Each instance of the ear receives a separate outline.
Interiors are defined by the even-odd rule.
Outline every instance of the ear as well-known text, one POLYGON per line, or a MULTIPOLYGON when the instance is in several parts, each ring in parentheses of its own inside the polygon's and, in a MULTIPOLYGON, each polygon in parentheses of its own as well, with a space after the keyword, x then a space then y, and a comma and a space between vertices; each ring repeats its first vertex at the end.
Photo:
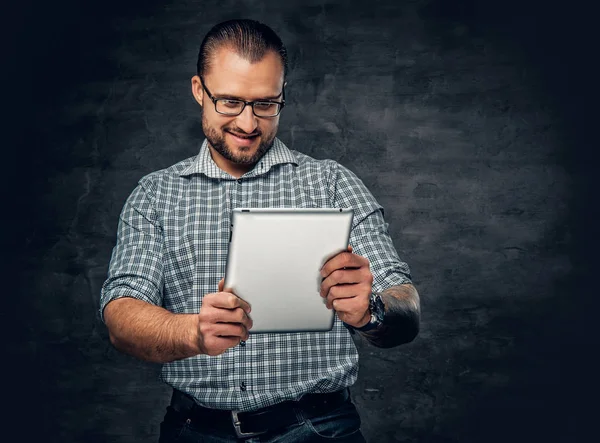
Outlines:
POLYGON ((200 77, 198 75, 194 75, 191 80, 192 92, 193 96, 200 106, 202 106, 203 102, 204 89, 203 89, 200 77))

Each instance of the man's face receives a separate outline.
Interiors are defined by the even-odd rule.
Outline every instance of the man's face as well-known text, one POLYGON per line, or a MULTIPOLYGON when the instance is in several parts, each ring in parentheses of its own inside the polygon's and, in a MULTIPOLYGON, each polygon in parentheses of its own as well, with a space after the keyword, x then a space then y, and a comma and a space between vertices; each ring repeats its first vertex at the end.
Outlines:
MULTIPOLYGON (((217 113, 214 104, 204 89, 198 76, 192 78, 192 90, 197 101, 203 106, 202 125, 204 133, 211 147, 211 153, 217 165, 228 172, 247 172, 269 149, 276 135, 280 116, 267 118, 255 116, 251 106, 246 106, 241 114, 233 117, 217 113)), ((203 76, 206 87, 215 98, 233 98, 247 101, 266 100, 282 101, 283 75, 283 67, 279 56, 274 51, 268 51, 261 61, 253 64, 237 55, 234 51, 226 47, 222 47, 213 54, 212 65, 207 73, 203 76)))

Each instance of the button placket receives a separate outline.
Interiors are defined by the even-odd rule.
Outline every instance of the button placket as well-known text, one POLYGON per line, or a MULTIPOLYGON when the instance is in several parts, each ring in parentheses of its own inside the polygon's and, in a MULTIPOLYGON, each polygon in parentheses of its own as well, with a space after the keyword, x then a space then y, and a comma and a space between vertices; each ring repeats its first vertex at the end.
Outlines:
MULTIPOLYGON (((239 390, 242 392, 246 392, 248 388, 247 381, 243 379, 247 376, 245 367, 246 361, 245 352, 235 352, 236 364, 235 376, 237 380, 239 390)), ((243 196, 242 193, 243 191, 241 186, 243 179, 237 178, 230 189, 230 201, 231 209, 242 207, 243 196)), ((238 347, 235 348, 236 351, 241 351, 245 349, 247 341, 241 340, 238 347)))
POLYGON ((239 346, 235 348, 235 352, 237 365, 236 370, 236 376, 239 388, 241 392, 246 392, 248 387, 246 378, 248 377, 247 370, 247 360, 248 358, 247 351, 245 351, 247 345, 245 340, 240 340, 239 346))
POLYGON ((231 182, 231 181, 228 183, 232 183, 229 194, 230 196, 231 205, 231 209, 237 208, 241 207, 239 203, 241 199, 241 188, 238 183, 241 183, 241 179, 238 179, 234 181, 236 182, 231 182))

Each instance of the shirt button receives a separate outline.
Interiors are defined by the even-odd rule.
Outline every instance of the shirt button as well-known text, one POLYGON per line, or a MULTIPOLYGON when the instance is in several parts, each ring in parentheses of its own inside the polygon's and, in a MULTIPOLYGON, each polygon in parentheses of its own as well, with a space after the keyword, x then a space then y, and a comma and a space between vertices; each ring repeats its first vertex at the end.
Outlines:
POLYGON ((247 343, 243 340, 241 340, 239 344, 240 344, 240 346, 244 347, 246 344, 247 343))
POLYGON ((240 178, 241 179, 237 179, 237 183, 240 184, 242 183, 242 179, 240 178))
POLYGON ((242 392, 243 390, 245 393, 246 389, 246 385, 245 382, 243 382, 240 384, 240 388, 242 392))

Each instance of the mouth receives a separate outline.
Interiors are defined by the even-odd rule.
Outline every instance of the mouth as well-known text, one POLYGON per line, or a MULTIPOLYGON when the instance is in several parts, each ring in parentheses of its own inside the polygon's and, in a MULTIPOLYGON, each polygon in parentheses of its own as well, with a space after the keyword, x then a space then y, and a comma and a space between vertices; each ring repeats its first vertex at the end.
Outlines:
POLYGON ((252 144, 259 136, 259 134, 240 134, 229 131, 225 131, 234 139, 235 142, 239 144, 248 146, 252 144))

